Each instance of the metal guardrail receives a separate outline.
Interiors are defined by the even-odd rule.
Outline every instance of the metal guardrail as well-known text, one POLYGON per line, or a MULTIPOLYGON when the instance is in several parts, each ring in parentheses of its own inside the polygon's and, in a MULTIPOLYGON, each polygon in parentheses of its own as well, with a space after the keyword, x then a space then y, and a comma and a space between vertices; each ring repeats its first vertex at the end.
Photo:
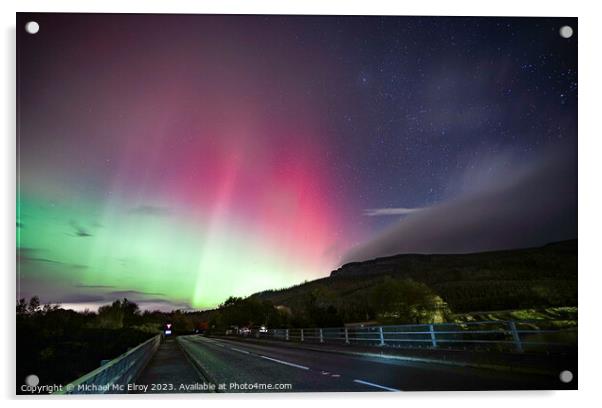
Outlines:
POLYGON ((546 320, 525 320, 521 321, 486 321, 455 323, 448 323, 354 327, 319 328, 254 330, 243 333, 230 330, 215 334, 246 336, 296 342, 375 346, 441 349, 476 349, 523 352, 528 351, 548 351, 575 347, 577 340, 577 327, 563 328, 563 322, 546 320))
POLYGON ((63 387, 63 389, 55 394, 93 394, 116 393, 127 393, 127 385, 135 380, 155 353, 159 346, 161 341, 161 335, 157 335, 114 359, 104 364, 95 370, 83 376, 63 387))

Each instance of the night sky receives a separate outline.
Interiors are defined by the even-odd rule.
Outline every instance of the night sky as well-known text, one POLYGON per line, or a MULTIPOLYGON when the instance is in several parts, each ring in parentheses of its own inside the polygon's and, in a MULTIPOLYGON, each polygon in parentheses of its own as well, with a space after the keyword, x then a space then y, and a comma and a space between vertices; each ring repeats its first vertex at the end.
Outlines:
POLYGON ((40 295, 43 301, 90 309, 124 295, 147 308, 212 308, 231 295, 243 296, 265 289, 279 288, 325 276, 343 263, 406 252, 466 252, 537 245, 576 237, 577 57, 577 20, 572 18, 490 18, 19 14, 17 20, 19 186, 17 219, 19 274, 18 296, 40 295), (30 19, 40 23, 40 32, 32 36, 22 29, 30 19), (575 30, 572 39, 561 38, 558 30, 568 24, 575 30))

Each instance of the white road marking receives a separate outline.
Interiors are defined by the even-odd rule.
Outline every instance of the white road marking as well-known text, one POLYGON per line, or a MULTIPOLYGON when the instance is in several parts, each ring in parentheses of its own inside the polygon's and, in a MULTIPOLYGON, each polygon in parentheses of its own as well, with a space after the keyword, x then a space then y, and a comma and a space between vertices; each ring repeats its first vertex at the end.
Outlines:
POLYGON ((210 342, 210 344, 224 348, 226 347, 226 346, 218 342, 210 342))
POLYGON ((246 354, 250 354, 251 353, 245 350, 239 349, 234 347, 230 347, 231 351, 232 350, 246 354))
POLYGON ((395 392, 399 392, 400 390, 372 383, 361 380, 355 379, 356 380, 352 380, 357 383, 366 385, 386 390, 395 392))
POLYGON ((332 374, 331 377, 338 378, 341 376, 338 374, 332 374))
POLYGON ((272 358, 266 356, 260 355, 259 357, 275 362, 286 365, 302 369, 307 370, 309 370, 309 367, 304 366, 288 362, 272 358))

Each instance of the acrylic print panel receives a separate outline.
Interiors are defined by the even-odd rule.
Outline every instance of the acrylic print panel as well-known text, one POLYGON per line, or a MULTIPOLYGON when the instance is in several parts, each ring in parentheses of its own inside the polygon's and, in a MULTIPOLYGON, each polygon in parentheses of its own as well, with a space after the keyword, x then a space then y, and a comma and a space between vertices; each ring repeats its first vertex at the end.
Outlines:
POLYGON ((17 285, 17 394, 264 392, 575 389, 577 385, 577 20, 573 18, 503 18, 336 16, 65 14, 21 13, 17 15, 18 132, 17 285))

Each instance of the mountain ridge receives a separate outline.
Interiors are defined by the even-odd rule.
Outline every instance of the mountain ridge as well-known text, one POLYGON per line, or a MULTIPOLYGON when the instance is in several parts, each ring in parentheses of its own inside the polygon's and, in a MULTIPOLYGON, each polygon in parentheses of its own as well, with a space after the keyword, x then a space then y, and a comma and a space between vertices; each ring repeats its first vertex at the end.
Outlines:
POLYGON ((348 263, 331 272, 329 276, 283 289, 258 292, 249 297, 270 301, 275 304, 293 308, 301 306, 308 294, 318 291, 327 292, 341 305, 355 301, 354 296, 361 296, 367 290, 387 277, 398 279, 409 279, 426 284, 447 302, 454 312, 465 312, 537 307, 577 306, 577 239, 549 243, 540 247, 457 254, 401 254, 358 262, 348 263))

